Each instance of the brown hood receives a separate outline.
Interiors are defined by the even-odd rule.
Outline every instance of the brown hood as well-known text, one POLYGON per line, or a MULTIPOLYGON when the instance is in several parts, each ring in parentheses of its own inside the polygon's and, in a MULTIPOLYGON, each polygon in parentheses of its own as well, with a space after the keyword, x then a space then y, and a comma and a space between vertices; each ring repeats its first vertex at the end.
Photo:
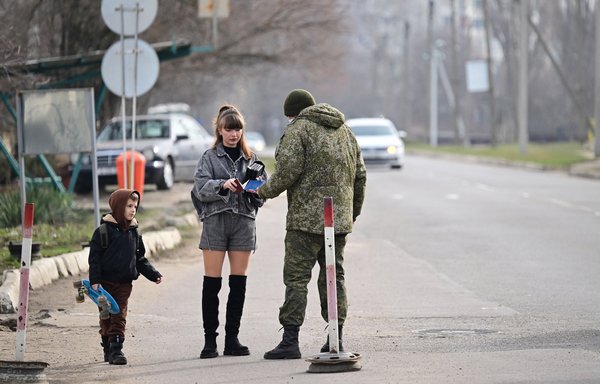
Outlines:
POLYGON ((138 191, 130 189, 118 189, 111 194, 108 201, 111 211, 113 217, 121 228, 126 229, 131 225, 130 221, 126 220, 125 215, 125 209, 130 196, 133 193, 137 194, 138 199, 136 208, 138 208, 141 201, 140 193, 138 191))

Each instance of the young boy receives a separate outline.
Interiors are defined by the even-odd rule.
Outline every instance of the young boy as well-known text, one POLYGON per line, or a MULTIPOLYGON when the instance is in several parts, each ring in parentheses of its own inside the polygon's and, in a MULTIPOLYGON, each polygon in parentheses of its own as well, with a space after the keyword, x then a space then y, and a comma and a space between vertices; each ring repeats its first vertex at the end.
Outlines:
POLYGON ((102 340, 101 344, 104 350, 104 361, 117 365, 127 365, 127 360, 122 351, 124 339, 128 300, 132 291, 132 282, 141 274, 158 285, 162 280, 162 276, 150 263, 145 257, 145 250, 141 235, 137 232, 138 223, 135 217, 140 201, 140 195, 138 191, 127 189, 118 189, 111 194, 108 202, 112 213, 104 215, 101 221, 101 226, 94 231, 90 244, 89 261, 89 277, 90 283, 96 290, 100 285, 113 296, 120 308, 120 314, 111 314, 109 319, 100 320, 100 333, 102 340))

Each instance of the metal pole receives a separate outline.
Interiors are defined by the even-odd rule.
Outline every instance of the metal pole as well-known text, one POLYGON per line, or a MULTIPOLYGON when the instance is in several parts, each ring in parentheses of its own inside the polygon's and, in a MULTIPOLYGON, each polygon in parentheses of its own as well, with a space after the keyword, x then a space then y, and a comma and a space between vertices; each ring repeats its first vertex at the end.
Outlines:
POLYGON ((528 126, 527 128, 528 113, 527 109, 528 105, 528 87, 527 80, 528 54, 527 39, 528 33, 527 10, 527 0, 520 0, 520 5, 519 22, 520 26, 519 49, 519 59, 518 102, 519 131, 518 133, 519 151, 521 155, 527 154, 528 136, 528 126))
POLYGON ((402 92, 404 96, 403 105, 403 111, 402 115, 403 123, 401 129, 408 130, 411 123, 410 113, 412 108, 411 107, 411 100, 410 65, 410 22, 405 20, 404 37, 404 50, 403 57, 404 55, 403 82, 403 87, 402 92))
POLYGON ((23 361, 25 352, 26 342, 26 329, 28 314, 29 280, 30 272, 33 220, 34 212, 34 203, 26 203, 24 210, 24 219, 22 229, 23 235, 21 246, 20 286, 16 338, 16 361, 23 361))
POLYGON ((332 197, 324 197, 324 225, 325 247, 326 270, 327 288, 328 318, 329 322, 328 331, 330 353, 339 353, 338 321, 337 302, 337 286, 335 256, 335 243, 334 218, 333 201, 332 197))
POLYGON ((491 142, 492 146, 496 146, 498 144, 498 140, 496 118, 494 92, 493 72, 492 67, 493 63, 491 49, 491 36, 492 32, 491 25, 491 21, 489 14, 488 4, 487 0, 483 0, 482 3, 484 15, 485 25, 487 69, 489 88, 490 119, 491 133, 491 142))
POLYGON ((457 112, 458 105, 457 101, 458 99, 455 95, 445 67, 445 63, 441 60, 438 64, 439 72, 440 79, 445 91, 450 106, 455 112, 458 135, 463 141, 464 145, 468 147, 469 143, 466 137, 464 121, 463 122, 462 116, 458 110, 457 112))
POLYGON ((594 129, 595 133, 594 152, 595 158, 600 158, 600 87, 600 4, 596 3, 595 8, 595 29, 596 27, 595 36, 595 71, 594 104, 594 113, 595 125, 594 129))
POLYGON ((139 2, 136 2, 136 6, 134 11, 136 20, 135 24, 134 41, 134 58, 133 87, 132 110, 132 138, 130 162, 129 164, 131 172, 130 180, 130 184, 129 188, 134 190, 134 182, 135 178, 134 175, 135 171, 134 160, 135 147, 136 129, 136 120, 137 98, 137 86, 138 64, 138 40, 139 18, 139 14, 140 10, 139 6, 139 2))
POLYGON ((16 99, 17 105, 17 138, 18 152, 19 170, 20 202, 21 222, 24 223, 24 209, 26 201, 26 177, 24 155, 24 150, 23 117, 23 102, 21 93, 17 93, 16 99))
POLYGON ((127 162, 125 158, 126 149, 126 112, 125 89, 126 84, 125 73, 126 70, 125 65, 125 55, 124 32, 124 16, 125 8, 123 4, 121 4, 118 9, 120 10, 121 14, 121 32, 120 36, 121 48, 122 77, 121 107, 121 126, 122 134, 123 154, 124 158, 123 165, 123 188, 127 188, 128 183, 127 172, 127 162))
POLYGON ((438 90, 438 68, 438 62, 437 64, 439 53, 435 43, 434 45, 433 43, 431 52, 430 69, 430 130, 429 134, 430 144, 433 148, 438 146, 438 112, 437 108, 438 90))
POLYGON ((221 4, 220 0, 212 0, 212 23, 213 45, 216 50, 218 46, 218 11, 221 5, 221 4))
MULTIPOLYGON (((94 177, 92 180, 92 190, 94 202, 94 211, 95 225, 97 228, 100 224, 99 201, 99 185, 98 178, 94 177)), ((94 127, 90 133, 91 137, 92 146, 91 159, 92 169, 93 175, 97 175, 97 150, 96 133, 94 127)), ((92 110, 92 126, 95 127, 95 123, 96 119, 95 110, 92 110)), ((92 102, 93 104, 94 96, 94 91, 91 87, 90 91, 92 102)))

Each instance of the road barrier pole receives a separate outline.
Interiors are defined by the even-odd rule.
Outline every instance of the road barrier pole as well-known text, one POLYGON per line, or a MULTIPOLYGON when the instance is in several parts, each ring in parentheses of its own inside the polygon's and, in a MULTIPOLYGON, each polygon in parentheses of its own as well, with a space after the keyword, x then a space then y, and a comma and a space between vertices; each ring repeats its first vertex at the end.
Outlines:
POLYGON ((20 285, 16 340, 16 361, 23 361, 25 352, 26 340, 26 329, 28 313, 29 284, 31 255, 33 221, 34 213, 34 203, 25 203, 25 209, 22 229, 23 235, 21 250, 20 285))

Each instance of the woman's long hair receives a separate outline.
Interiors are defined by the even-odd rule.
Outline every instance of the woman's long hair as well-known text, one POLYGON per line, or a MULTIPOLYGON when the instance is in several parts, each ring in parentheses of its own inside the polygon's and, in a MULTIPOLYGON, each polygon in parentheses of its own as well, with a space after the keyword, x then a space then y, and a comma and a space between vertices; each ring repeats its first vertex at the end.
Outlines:
POLYGON ((213 121, 215 141, 212 148, 216 148, 218 144, 223 142, 223 138, 219 131, 222 129, 241 129, 242 133, 241 137, 237 145, 247 158, 252 158, 253 153, 247 143, 245 135, 245 128, 244 130, 245 122, 243 116, 235 106, 226 104, 222 106, 219 110, 217 117, 213 121))

